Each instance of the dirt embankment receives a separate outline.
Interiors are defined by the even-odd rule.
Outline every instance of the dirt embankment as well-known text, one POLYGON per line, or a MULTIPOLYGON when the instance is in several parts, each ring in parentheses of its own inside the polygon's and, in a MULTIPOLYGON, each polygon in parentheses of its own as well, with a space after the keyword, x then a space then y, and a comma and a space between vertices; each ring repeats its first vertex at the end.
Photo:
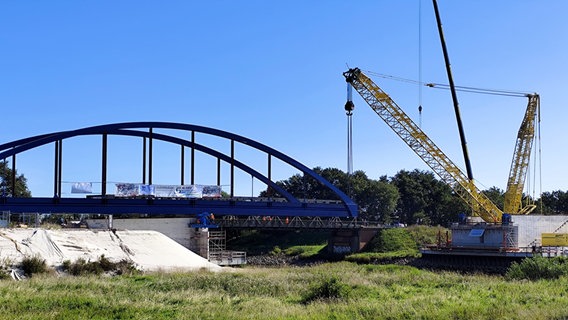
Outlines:
POLYGON ((220 271, 222 268, 212 263, 184 247, 161 233, 154 231, 110 231, 58 229, 2 229, 0 233, 0 261, 6 265, 16 265, 25 257, 31 257, 38 256, 45 260, 48 265, 57 267, 67 260, 74 261, 81 259, 88 261, 95 261, 102 256, 112 261, 126 260, 131 262, 139 269, 143 271, 172 271, 176 270, 185 271, 199 270, 220 271))

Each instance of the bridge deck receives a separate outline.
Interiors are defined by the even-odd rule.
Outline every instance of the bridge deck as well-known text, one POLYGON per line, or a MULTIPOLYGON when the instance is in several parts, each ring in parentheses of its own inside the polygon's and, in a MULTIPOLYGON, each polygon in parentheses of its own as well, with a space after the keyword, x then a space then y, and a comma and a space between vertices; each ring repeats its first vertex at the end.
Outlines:
POLYGON ((287 202, 259 200, 254 198, 216 199, 133 199, 98 197, 83 198, 0 198, 0 211, 8 211, 16 213, 36 212, 43 213, 103 214, 163 214, 196 215, 206 211, 221 216, 225 215, 238 216, 320 217, 351 217, 350 211, 344 204, 336 203, 307 202, 291 203, 287 202))

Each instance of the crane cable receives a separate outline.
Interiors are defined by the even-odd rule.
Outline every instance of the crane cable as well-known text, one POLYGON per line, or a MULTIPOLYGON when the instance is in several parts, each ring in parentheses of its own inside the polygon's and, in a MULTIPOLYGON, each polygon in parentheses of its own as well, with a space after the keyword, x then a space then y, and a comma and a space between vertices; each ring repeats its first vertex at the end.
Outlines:
MULTIPOLYGON (((542 154, 541 133, 541 128, 540 124, 541 120, 540 111, 540 99, 538 100, 537 111, 537 125, 538 147, 538 158, 539 180, 539 190, 540 194, 539 198, 542 199, 542 154)), ((541 199, 540 203, 541 209, 540 207, 541 212, 541 216, 544 212, 543 207, 543 203, 541 199)), ((535 169, 535 173, 536 175, 536 171, 535 169)))
MULTIPOLYGON (((493 95, 507 96, 518 97, 527 97, 532 94, 527 92, 521 91, 507 90, 493 89, 481 88, 465 86, 455 86, 456 90, 464 92, 493 95)), ((402 82, 438 89, 448 89, 451 87, 447 84, 433 83, 427 83, 420 81, 395 76, 378 73, 373 71, 365 70, 365 73, 374 76, 397 81, 402 82)))
MULTIPOLYGON (((422 83, 422 31, 421 33, 422 23, 421 4, 422 0, 418 0, 418 42, 418 73, 419 83, 422 83)), ((422 86, 418 86, 419 104, 418 108, 419 114, 419 127, 422 128, 422 109, 423 111, 422 102, 422 86)))

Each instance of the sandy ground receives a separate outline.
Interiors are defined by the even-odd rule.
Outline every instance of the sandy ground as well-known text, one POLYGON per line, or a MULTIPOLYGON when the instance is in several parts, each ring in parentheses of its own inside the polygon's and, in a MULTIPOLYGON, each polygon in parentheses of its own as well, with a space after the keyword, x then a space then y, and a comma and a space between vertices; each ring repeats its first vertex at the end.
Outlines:
POLYGON ((101 255, 115 262, 125 259, 134 263, 139 270, 146 271, 191 271, 200 270, 219 271, 224 268, 210 262, 179 244, 161 233, 154 231, 100 231, 84 229, 73 230, 63 229, 1 229, 0 234, 0 263, 7 264, 13 264, 19 262, 23 257, 39 255, 51 266, 59 266, 65 260, 75 261, 80 258, 90 261, 98 260, 101 255))

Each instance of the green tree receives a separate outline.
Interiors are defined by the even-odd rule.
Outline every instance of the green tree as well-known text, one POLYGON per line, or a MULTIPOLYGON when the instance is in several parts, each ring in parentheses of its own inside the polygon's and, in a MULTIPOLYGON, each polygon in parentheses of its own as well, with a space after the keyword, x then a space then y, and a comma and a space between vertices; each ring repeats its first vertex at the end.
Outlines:
MULTIPOLYGON (((311 177, 307 175, 296 174, 286 180, 278 181, 276 183, 295 197, 301 199, 316 199, 339 200, 337 196, 328 188, 311 177)), ((317 167, 312 170, 320 175, 344 192, 348 194, 350 183, 348 175, 340 170, 335 168, 320 169, 322 168, 317 167)), ((260 196, 280 196, 271 194, 272 190, 265 190, 260 193, 260 196)))
POLYGON ((369 179, 363 171, 355 171, 351 178, 353 189, 353 199, 358 205, 360 210, 360 214, 362 218, 380 222, 387 224, 392 222, 399 196, 397 188, 386 180, 386 178, 377 180, 369 179))
MULTIPOLYGON (((390 222, 398 199, 398 192, 396 188, 389 183, 386 177, 376 180, 369 179, 363 171, 355 171, 351 176, 344 172, 336 168, 328 168, 324 169, 317 167, 312 170, 320 175, 349 196, 358 204, 360 212, 360 218, 383 222, 386 223, 390 222)), ((276 182, 277 184, 297 198, 339 200, 337 196, 329 189, 312 178, 305 175, 296 174, 288 179, 276 182)), ((268 196, 270 191, 263 191, 259 196, 268 196)))
POLYGON ((549 192, 543 192, 540 199, 543 209, 544 214, 563 214, 568 213, 568 193, 560 190, 549 192))
POLYGON ((9 162, 5 161, 0 161, 0 197, 8 197, 13 195, 16 197, 31 197, 31 193, 27 186, 27 179, 22 175, 15 174, 15 192, 12 192, 13 178, 13 173, 12 169, 8 166, 9 162))
POLYGON ((492 187, 488 189, 483 191, 482 191, 496 206, 502 210, 503 210, 504 206, 504 191, 496 187, 492 187))
POLYGON ((391 183, 397 187, 400 197, 397 204, 396 213, 400 222, 408 224, 422 224, 445 225, 457 219, 457 214, 466 210, 467 208, 463 202, 456 196, 448 185, 436 179, 433 173, 416 169, 412 171, 401 170, 391 179, 391 183))

